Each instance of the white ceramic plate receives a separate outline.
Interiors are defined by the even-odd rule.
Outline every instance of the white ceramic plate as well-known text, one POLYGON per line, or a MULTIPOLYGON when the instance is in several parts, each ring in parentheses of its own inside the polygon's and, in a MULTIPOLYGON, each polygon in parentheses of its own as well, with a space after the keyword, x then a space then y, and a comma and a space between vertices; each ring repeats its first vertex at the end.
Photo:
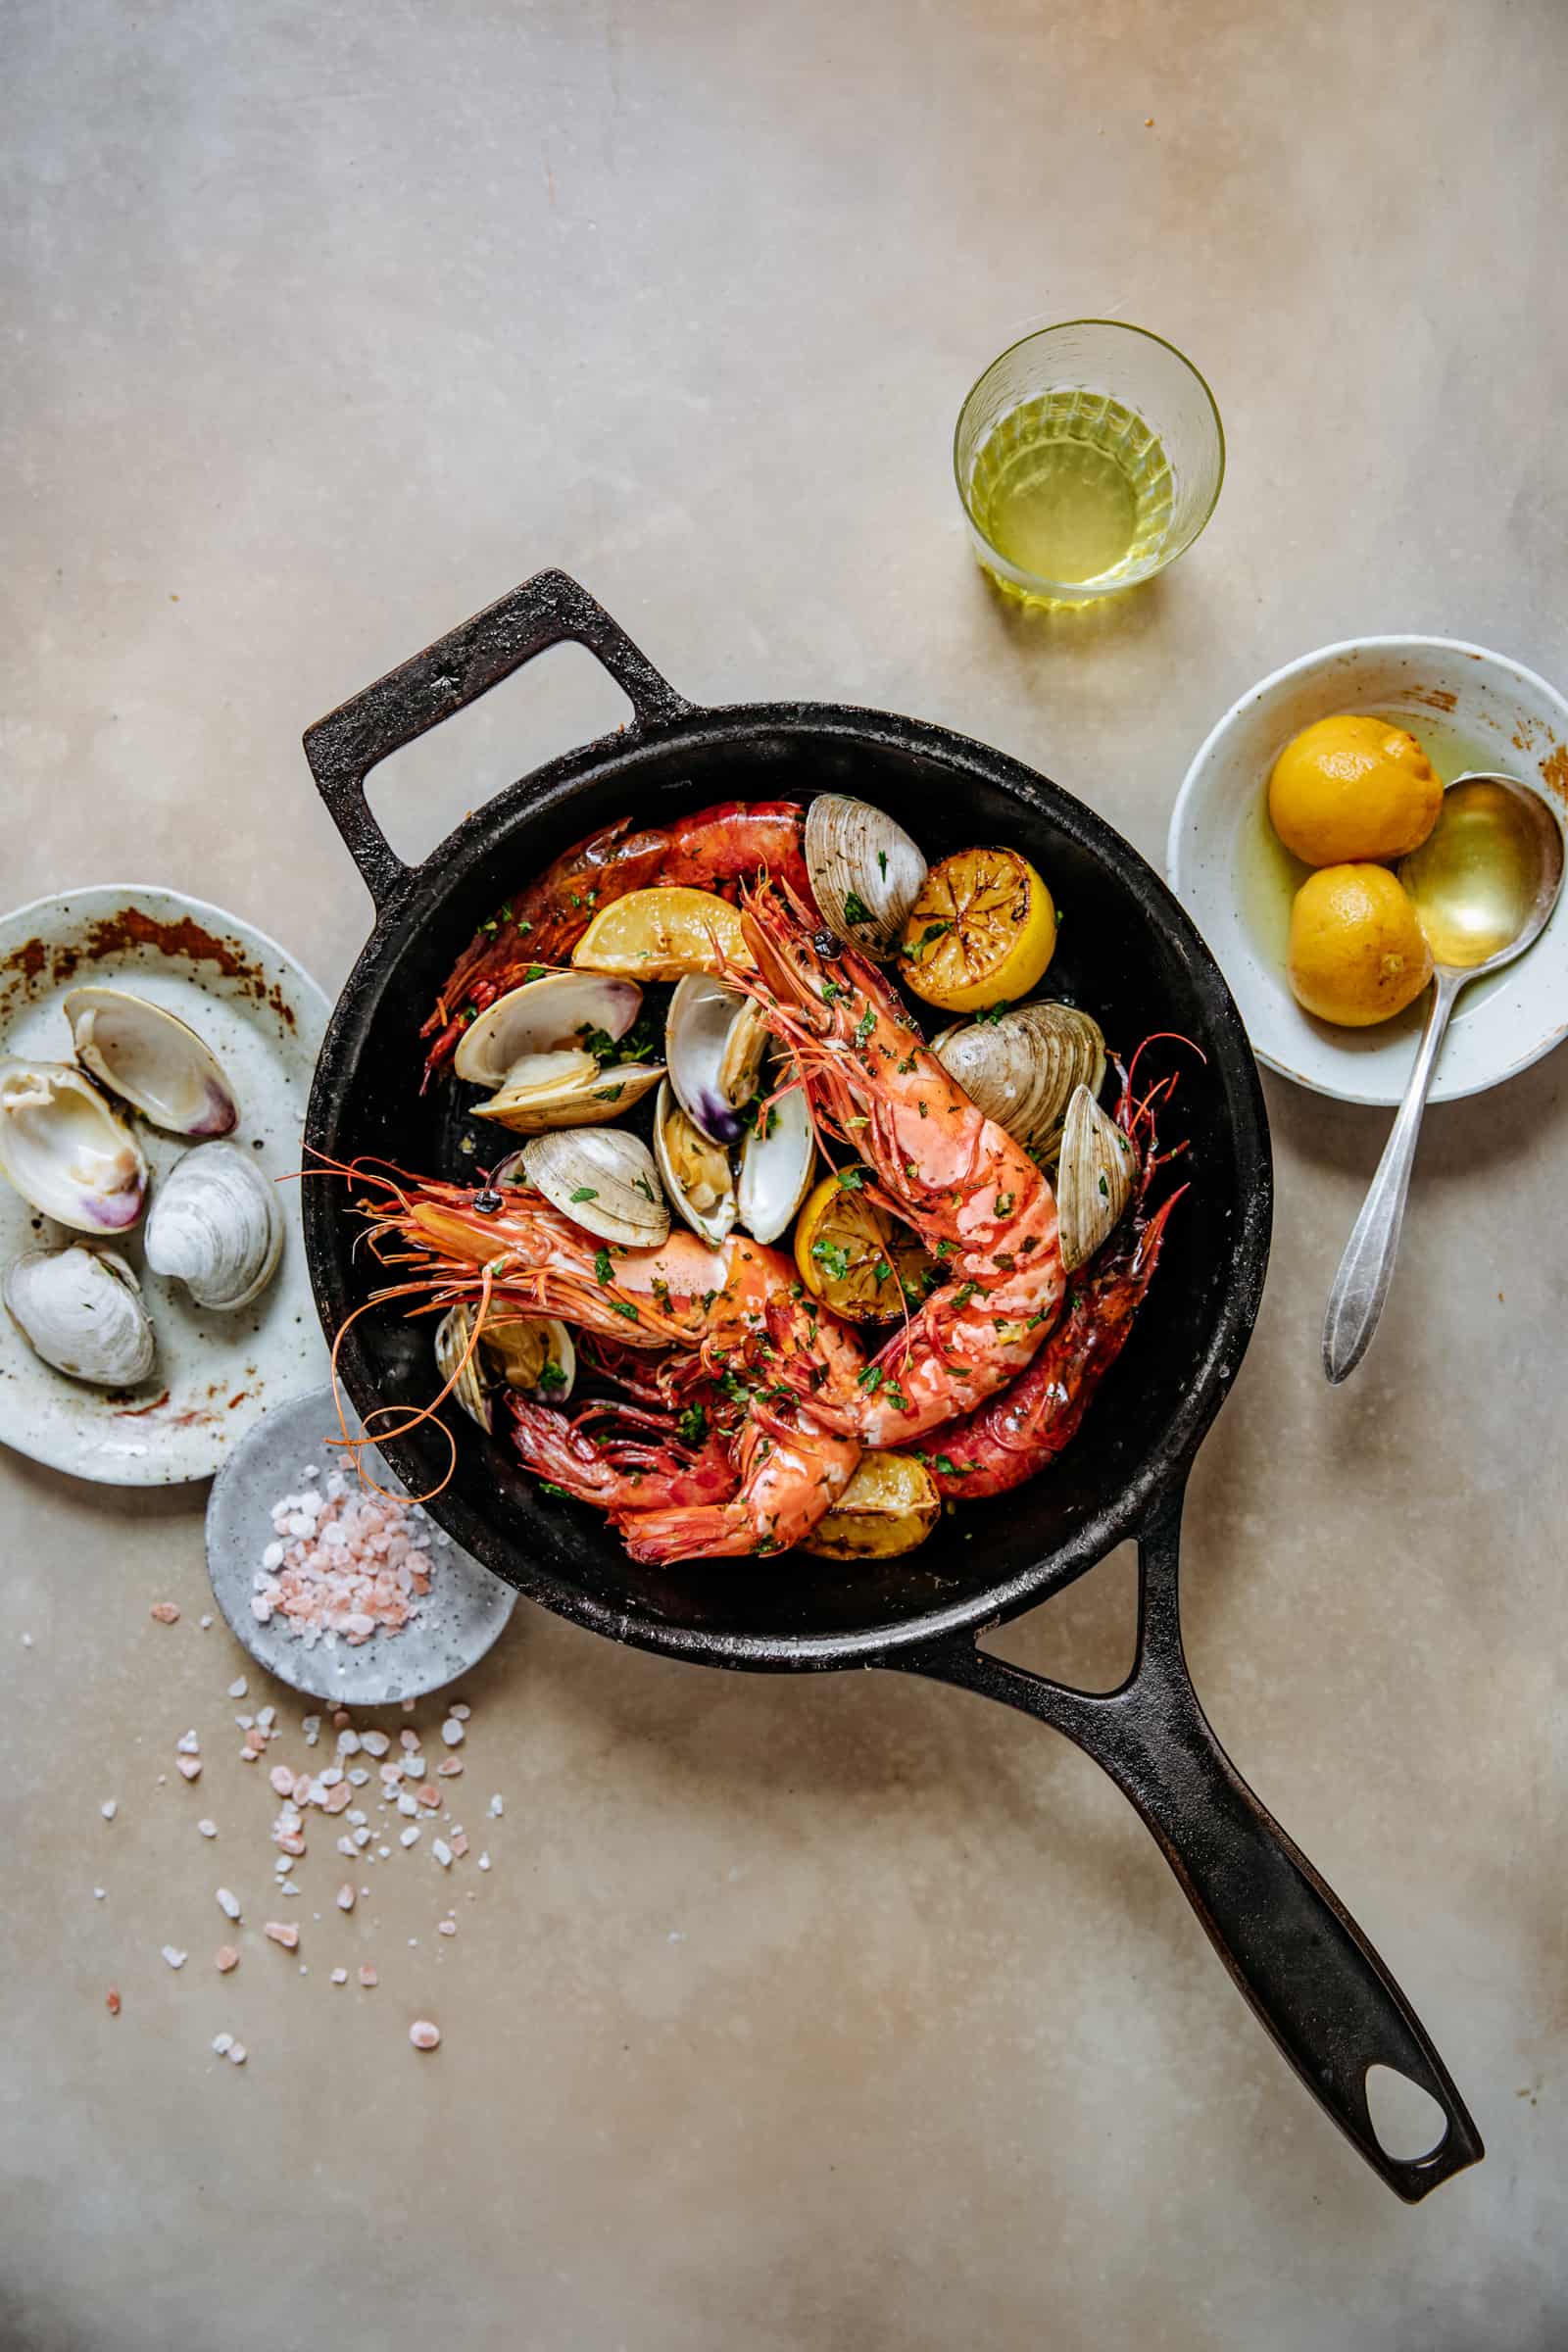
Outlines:
MULTIPOLYGON (((378 1630, 360 1645, 322 1640, 313 1647, 286 1631, 279 1617, 263 1626, 249 1605, 264 1549, 273 1539, 270 1508, 283 1494, 299 1491, 305 1470, 348 1466, 326 1441, 340 1432, 330 1389, 322 1386, 270 1413, 224 1464, 213 1487, 206 1519, 207 1560, 215 1597, 234 1637, 269 1672, 300 1691, 338 1705, 382 1705, 423 1694, 455 1682, 488 1652, 514 1612, 517 1592, 438 1532, 431 1551, 431 1587, 415 1619, 394 1634, 378 1630)), ((402 1495, 408 1491, 372 1449, 365 1466, 377 1485, 402 1495)), ((346 1406, 349 1431, 359 1436, 362 1424, 346 1406)))
MULTIPOLYGON (((1282 668, 1250 690, 1215 726, 1190 766, 1173 810, 1167 848, 1167 877, 1222 966, 1255 1050, 1265 1064, 1316 1092, 1353 1102, 1393 1106, 1402 1098, 1425 1009, 1425 997, 1393 1021, 1355 1032, 1319 1022, 1298 1006, 1285 977, 1284 937, 1263 920, 1252 858, 1271 765, 1298 730, 1327 715, 1349 710, 1394 714, 1426 744, 1446 782, 1463 767, 1509 774, 1536 787, 1563 821, 1568 786, 1568 702, 1537 674, 1505 658, 1461 642, 1399 635, 1332 645, 1282 668)), ((1442 1102, 1483 1091, 1530 1065, 1568 1036, 1568 904, 1561 900, 1540 940, 1514 966, 1461 996, 1438 1064, 1431 1099, 1442 1102)))
MULTIPOLYGON (((142 885, 102 885, 33 903, 0 918, 0 1052, 30 1058, 70 1059, 71 1040, 61 1002, 70 987, 95 981, 125 987, 176 1012, 213 1047, 234 1087, 242 1114, 233 1140, 272 1178, 297 1171, 308 1090, 329 1009, 318 987, 281 948, 239 918, 182 894, 142 885)), ((112 1395, 79 1383, 41 1363, 11 1320, 0 1311, 0 1441, 43 1462, 92 1481, 132 1486, 173 1485, 209 1476, 270 1407, 320 1383, 326 1358, 305 1266, 296 1183, 278 1187, 286 1234, 279 1272, 255 1304, 228 1316, 196 1307, 182 1287, 144 1270, 138 1230, 115 1241, 140 1277, 160 1349, 152 1378, 136 1390, 112 1395)), ((24 1250, 83 1239, 43 1218, 0 1180, 0 1264, 24 1250)), ((134 1120, 156 1186, 189 1145, 134 1120)))

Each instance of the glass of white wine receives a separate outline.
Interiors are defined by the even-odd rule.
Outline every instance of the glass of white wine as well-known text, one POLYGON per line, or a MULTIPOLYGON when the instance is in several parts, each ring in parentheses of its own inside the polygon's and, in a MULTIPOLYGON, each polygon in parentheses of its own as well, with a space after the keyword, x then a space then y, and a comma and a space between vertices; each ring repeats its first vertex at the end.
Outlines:
POLYGON ((980 376, 960 410, 955 440, 955 472, 980 564, 1004 592, 1041 606, 1080 604, 1131 587, 1160 571, 1188 548, 1205 525, 1217 501, 1224 471, 1224 438, 1217 408, 1203 378, 1174 346, 1145 329, 1109 320, 1082 319, 1045 328, 1014 342, 980 376))

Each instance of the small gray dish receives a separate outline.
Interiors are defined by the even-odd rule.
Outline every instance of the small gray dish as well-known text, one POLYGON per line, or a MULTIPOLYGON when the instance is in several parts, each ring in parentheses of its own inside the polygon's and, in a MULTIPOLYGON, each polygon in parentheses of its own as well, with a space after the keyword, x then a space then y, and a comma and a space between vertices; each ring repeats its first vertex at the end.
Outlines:
MULTIPOLYGON (((323 1477, 334 1463, 349 1468, 341 1449, 327 1445, 340 1431, 331 1390, 322 1388, 280 1406, 261 1419, 215 1479, 206 1518, 207 1563, 216 1601, 235 1638, 266 1670, 301 1692, 337 1705, 382 1705, 433 1691, 462 1677, 488 1652, 512 1615, 517 1594, 466 1552, 450 1544, 433 1546, 431 1587, 414 1619, 394 1634, 379 1629, 360 1645, 321 1640, 313 1647, 286 1630, 280 1616, 263 1625, 251 1609, 254 1581, 265 1547, 274 1540, 271 1507, 283 1494, 299 1491, 303 1469, 315 1463, 323 1477)), ((375 1483, 400 1495, 408 1491, 372 1448, 365 1457, 375 1483)), ((350 1434, 359 1436, 362 1425, 346 1406, 350 1434)))

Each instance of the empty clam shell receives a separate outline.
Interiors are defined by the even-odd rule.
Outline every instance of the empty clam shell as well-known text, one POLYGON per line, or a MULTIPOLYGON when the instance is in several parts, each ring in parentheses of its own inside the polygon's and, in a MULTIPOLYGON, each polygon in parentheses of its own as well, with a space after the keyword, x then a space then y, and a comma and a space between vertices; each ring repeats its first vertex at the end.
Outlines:
POLYGON ((1059 1144, 1062 1121, 1074 1090, 1083 1084, 1098 1096, 1106 1068, 1104 1037, 1093 1017, 1073 1006, 1045 1002, 1018 1006, 993 1019, 953 1025, 933 1041, 932 1052, 979 1109, 1026 1147, 1053 1158, 1059 1144))
POLYGON ((667 1239, 671 1220, 655 1161, 641 1139, 622 1130, 605 1127, 582 1127, 538 1135, 522 1150, 522 1166, 529 1181, 563 1213, 590 1233, 627 1248, 656 1247, 667 1239))
POLYGON ((804 827, 804 855, 818 908, 835 935, 873 959, 886 960, 896 953, 903 927, 928 872, 926 858, 908 834, 880 808, 848 795, 823 794, 810 803, 804 827))
POLYGON ((788 1085, 787 1064, 775 1064, 768 1082, 768 1096, 742 1146, 737 1186, 738 1216, 742 1229, 763 1245, 780 1239, 807 1196, 815 1165, 816 1142, 803 1087, 788 1085))
POLYGON ((135 1138, 86 1077, 73 1064, 11 1059, 0 1062, 0 1172, 31 1204, 72 1229, 92 1234, 122 1231, 135 1223, 141 1213, 149 1172, 135 1138))
POLYGON ((77 1379, 110 1389, 129 1388, 149 1376, 155 1359, 155 1338, 133 1270, 118 1252, 74 1245, 58 1251, 30 1250, 12 1263, 4 1283, 4 1302, 35 1352, 48 1364, 77 1379))
POLYGON ((768 1037, 760 1006, 710 975, 697 973, 684 976, 673 991, 666 1021, 665 1053, 670 1082, 682 1109, 710 1141, 725 1146, 738 1141, 745 1127, 739 1112, 757 1091, 768 1037))
POLYGON ((1133 1143, 1101 1106, 1087 1085, 1080 1085, 1069 1100, 1063 1128, 1056 1193, 1062 1264, 1068 1272, 1088 1262, 1103 1244, 1127 1207, 1138 1173, 1138 1156, 1133 1143))
POLYGON ((216 1138, 230 1133, 239 1122, 239 1106, 217 1056, 193 1028, 166 1009, 125 990, 97 985, 72 989, 62 1002, 79 1063, 161 1129, 181 1135, 216 1138))
POLYGON ((219 1311, 234 1311, 258 1298, 276 1269, 282 1248, 282 1221, 273 1186, 243 1152, 228 1143, 210 1143, 185 1153, 159 1187, 147 1224, 144 1246, 148 1267, 183 1282, 198 1304, 219 1311))
POLYGON ((664 1191, 676 1213, 712 1247, 722 1243, 736 1222, 736 1188, 727 1151, 708 1138, 675 1100, 667 1080, 661 1087, 655 1109, 654 1153, 664 1191))

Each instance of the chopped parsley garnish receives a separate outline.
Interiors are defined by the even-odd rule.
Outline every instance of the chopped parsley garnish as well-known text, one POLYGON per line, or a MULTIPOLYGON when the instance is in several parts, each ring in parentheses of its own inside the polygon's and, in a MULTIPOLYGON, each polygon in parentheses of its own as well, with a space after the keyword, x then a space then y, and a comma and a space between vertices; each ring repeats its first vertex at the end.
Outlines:
POLYGON ((970 1280, 961 1285, 954 1295, 954 1304, 956 1308, 960 1307, 971 1298, 976 1295, 981 1287, 978 1282, 970 1280))
POLYGON ((940 1473, 950 1476, 958 1476, 965 1475, 969 1466, 959 1469, 949 1456, 943 1452, 935 1456, 934 1465, 940 1473))
POLYGON ((1026 1326, 1026 1330, 1032 1331, 1039 1327, 1048 1323, 1051 1319, 1049 1310, 1041 1310, 1031 1318, 1026 1326))
POLYGON ((641 1192, 647 1200, 652 1203, 654 1200, 654 1194, 646 1179, 639 1176, 632 1180, 634 1188, 641 1192))
POLYGON ((601 1248, 596 1251, 594 1260, 596 1276, 601 1285, 610 1285, 613 1279, 611 1257, 607 1249, 601 1248))
POLYGON ((854 924, 861 924, 872 920, 870 912, 857 894, 852 890, 846 893, 844 904, 844 911, 845 919, 854 924))
POLYGON ((853 1165, 835 1170, 837 1184, 843 1189, 852 1191, 861 1189, 864 1181, 864 1169, 858 1165, 853 1165))
POLYGON ((1014 1202, 1014 1194, 1010 1191, 1005 1193, 998 1193, 994 1205, 994 1214, 999 1217, 1004 1217, 1012 1213, 1014 1202))
POLYGON ((821 1000, 823 1004, 830 1006, 849 993, 843 986, 829 977, 823 980, 821 992, 821 1000))
POLYGON ((880 1256, 874 1263, 873 1271, 876 1282, 880 1285, 890 1278, 892 1270, 887 1260, 880 1256))
POLYGON ((946 920, 927 924, 919 940, 901 951, 907 960, 919 961, 932 944, 955 927, 951 921, 946 920))
POLYGON ((598 1198, 597 1189, 581 1186, 571 1192, 570 1199, 573 1203, 593 1200, 598 1198))
POLYGON ((593 1097, 594 1101, 617 1102, 625 1091, 623 1085, 618 1083, 610 1087, 596 1090, 593 1097))
POLYGON ((546 976, 547 967, 542 964, 531 964, 526 970, 523 976, 524 983, 531 983, 546 976))
POLYGON ((1099 1179, 1098 1189, 1102 1198, 1108 1198, 1108 1184, 1105 1176, 1102 1172, 1099 1179))
POLYGON ((874 1363, 867 1366, 857 1379, 857 1385, 873 1396, 882 1384, 885 1376, 883 1368, 874 1363))
POLYGON ((751 1395, 749 1387, 732 1371, 726 1369, 719 1383, 720 1390, 730 1400, 739 1403, 749 1403, 751 1395))
POLYGON ((819 1239, 811 1244, 810 1255, 823 1265, 830 1278, 839 1281, 846 1280, 850 1272, 850 1254, 846 1247, 819 1239))
POLYGON ((562 1365, 553 1358, 547 1360, 542 1367, 536 1384, 541 1391, 548 1391, 564 1387, 566 1383, 566 1375, 562 1365))
POLYGON ((554 1483, 542 1480, 539 1485, 539 1491, 543 1494, 565 1498, 570 1498, 565 1489, 554 1483))
POLYGON ((997 1024, 1010 1008, 1008 1000, 999 1000, 994 1005, 977 1010, 974 1015, 975 1022, 983 1024, 997 1024))
POLYGON ((886 878, 888 862, 888 858, 885 850, 879 849, 877 853, 879 867, 882 877, 886 878))
POLYGON ((868 1005, 858 1023, 854 1032, 854 1040, 857 1046, 863 1046, 867 1041, 875 1024, 875 1009, 868 1005))
POLYGON ((705 1442, 708 1428, 708 1419, 705 1407, 700 1403, 694 1403, 685 1409, 677 1419, 677 1433, 682 1440, 693 1446, 700 1446, 705 1442))
POLYGON ((635 1322, 640 1320, 637 1307, 629 1301, 611 1301, 612 1311, 625 1318, 635 1322))
POLYGON ((898 1073, 902 1075, 911 1073, 915 1066, 915 1057, 912 1053, 898 1063, 898 1073))

